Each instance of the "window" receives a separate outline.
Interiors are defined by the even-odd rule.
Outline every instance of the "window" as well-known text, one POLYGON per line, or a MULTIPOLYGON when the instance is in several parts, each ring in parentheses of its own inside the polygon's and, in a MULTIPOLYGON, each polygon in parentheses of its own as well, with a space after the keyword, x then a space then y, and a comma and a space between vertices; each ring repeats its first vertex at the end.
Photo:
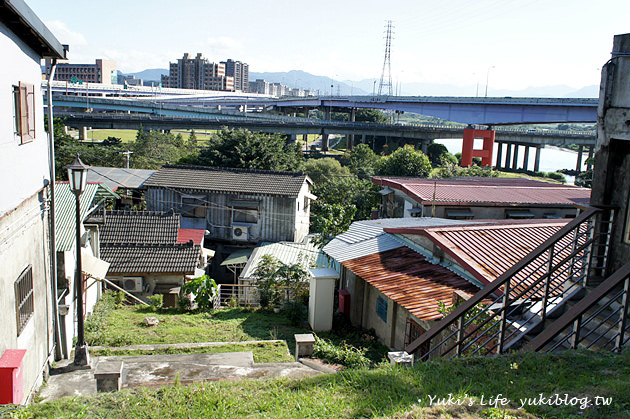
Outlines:
POLYGON ((182 216, 196 218, 205 218, 206 210, 204 198, 203 196, 182 196, 182 203, 181 212, 182 216))
POLYGON ((259 201, 235 200, 230 202, 230 206, 232 207, 233 216, 232 218, 233 222, 241 223, 256 224, 259 218, 259 201))
POLYGON ((388 304, 386 300, 381 296, 377 296, 377 306, 376 311, 378 316, 385 322, 387 322, 387 314, 388 304))
POLYGON ((14 285, 16 301, 16 310, 17 328, 18 336, 23 330, 30 319, 33 315, 34 311, 33 292, 33 285, 32 266, 29 265, 22 273, 16 281, 14 285))
POLYGON ((35 137, 35 87, 33 84, 20 82, 18 86, 13 86, 15 123, 15 133, 20 136, 21 142, 23 144, 33 141, 35 137))

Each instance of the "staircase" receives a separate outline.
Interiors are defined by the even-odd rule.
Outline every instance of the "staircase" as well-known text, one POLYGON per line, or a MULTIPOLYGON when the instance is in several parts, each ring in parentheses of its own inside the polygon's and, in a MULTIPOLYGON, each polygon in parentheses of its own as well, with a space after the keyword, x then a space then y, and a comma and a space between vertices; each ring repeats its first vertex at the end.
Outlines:
POLYGON ((630 289, 630 262, 623 266, 607 279, 603 277, 607 263, 611 229, 614 213, 611 209, 588 208, 533 252, 471 298, 406 347, 407 352, 416 354, 416 358, 424 360, 440 357, 501 354, 507 351, 521 349, 549 352, 573 348, 601 349, 619 351, 630 339, 628 316, 628 296, 630 289))

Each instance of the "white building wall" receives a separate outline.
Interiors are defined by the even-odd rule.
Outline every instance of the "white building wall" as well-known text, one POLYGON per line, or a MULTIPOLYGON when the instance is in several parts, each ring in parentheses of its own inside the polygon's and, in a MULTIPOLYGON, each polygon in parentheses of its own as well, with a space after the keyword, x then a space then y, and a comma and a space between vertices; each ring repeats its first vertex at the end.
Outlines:
POLYGON ((0 50, 5 58, 5 65, 0 65, 0 178, 2 182, 0 197, 0 216, 16 207, 46 185, 49 181, 48 149, 46 135, 44 128, 44 116, 43 97, 41 93, 41 77, 40 57, 13 34, 4 24, 0 23, 0 50), (19 137, 15 132, 15 116, 12 86, 18 85, 20 81, 35 84, 35 104, 36 138, 30 143, 22 144, 19 137))

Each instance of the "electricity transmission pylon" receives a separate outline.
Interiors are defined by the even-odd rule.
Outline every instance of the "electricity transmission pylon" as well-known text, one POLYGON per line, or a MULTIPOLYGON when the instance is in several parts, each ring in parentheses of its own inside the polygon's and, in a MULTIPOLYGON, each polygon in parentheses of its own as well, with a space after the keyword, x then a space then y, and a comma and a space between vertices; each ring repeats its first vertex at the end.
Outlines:
POLYGON ((379 96, 386 94, 389 96, 393 96, 390 55, 391 55, 392 25, 392 20, 387 21, 386 41, 384 58, 383 67, 380 80, 378 92, 379 96))

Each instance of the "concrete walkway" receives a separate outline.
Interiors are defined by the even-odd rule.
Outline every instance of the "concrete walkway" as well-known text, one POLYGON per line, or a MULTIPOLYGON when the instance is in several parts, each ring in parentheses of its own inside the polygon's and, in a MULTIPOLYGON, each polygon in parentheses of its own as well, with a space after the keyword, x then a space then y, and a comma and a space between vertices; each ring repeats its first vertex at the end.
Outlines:
POLYGON ((96 394, 96 383, 94 372, 99 362, 118 360, 123 360, 122 388, 141 387, 158 387, 179 382, 183 384, 206 381, 250 379, 262 379, 278 377, 300 378, 322 374, 322 372, 298 362, 254 364, 252 352, 232 352, 234 353, 202 354, 150 355, 136 356, 117 356, 95 357, 91 359, 91 368, 79 368, 74 366, 71 359, 59 362, 57 367, 51 370, 47 385, 43 386, 39 394, 42 401, 50 401, 63 397, 96 394))

